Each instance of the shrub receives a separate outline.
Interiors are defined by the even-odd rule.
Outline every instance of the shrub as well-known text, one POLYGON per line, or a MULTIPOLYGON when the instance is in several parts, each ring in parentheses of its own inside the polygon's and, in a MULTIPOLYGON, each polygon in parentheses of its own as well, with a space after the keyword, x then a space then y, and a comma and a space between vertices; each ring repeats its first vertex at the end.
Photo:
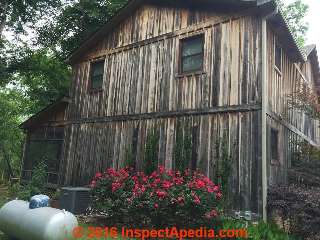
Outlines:
POLYGON ((320 188, 306 188, 305 186, 291 185, 289 186, 280 186, 271 188, 269 192, 269 197, 268 202, 269 212, 277 210, 279 217, 281 217, 283 227, 288 229, 289 233, 293 234, 302 238, 311 240, 320 239, 319 233, 320 231, 320 188))
POLYGON ((46 168, 47 167, 45 163, 41 162, 34 168, 33 172, 32 177, 30 181, 27 185, 23 186, 17 183, 10 187, 9 191, 10 191, 11 196, 15 196, 20 199, 22 200, 29 201, 30 198, 35 195, 43 193, 46 189, 46 185, 45 184, 47 179, 46 168))
POLYGON ((220 186, 216 185, 208 178, 199 172, 187 170, 183 172, 168 170, 160 166, 157 170, 148 175, 141 172, 134 173, 128 169, 121 169, 117 171, 113 169, 108 169, 103 173, 97 173, 91 183, 93 200, 92 208, 94 212, 104 215, 108 224, 135 227, 142 227, 157 228, 175 226, 181 228, 207 226, 215 226, 218 214, 217 204, 222 197, 220 186))

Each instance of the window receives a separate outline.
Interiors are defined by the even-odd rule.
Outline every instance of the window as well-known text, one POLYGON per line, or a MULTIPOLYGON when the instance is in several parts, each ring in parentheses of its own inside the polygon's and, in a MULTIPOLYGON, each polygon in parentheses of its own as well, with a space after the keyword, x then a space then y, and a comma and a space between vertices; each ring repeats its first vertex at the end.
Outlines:
POLYGON ((91 63, 91 71, 90 88, 92 90, 98 90, 102 88, 104 71, 104 60, 100 61, 99 61, 91 63))
POLYGON ((189 73, 203 70, 203 60, 204 40, 203 35, 198 35, 198 36, 182 39, 180 43, 180 73, 189 73))
POLYGON ((280 72, 281 72, 281 65, 282 51, 281 47, 277 44, 276 43, 275 50, 275 65, 280 72))
POLYGON ((271 140, 270 138, 271 144, 271 161, 277 161, 279 160, 278 143, 278 130, 277 130, 273 128, 271 130, 271 140))

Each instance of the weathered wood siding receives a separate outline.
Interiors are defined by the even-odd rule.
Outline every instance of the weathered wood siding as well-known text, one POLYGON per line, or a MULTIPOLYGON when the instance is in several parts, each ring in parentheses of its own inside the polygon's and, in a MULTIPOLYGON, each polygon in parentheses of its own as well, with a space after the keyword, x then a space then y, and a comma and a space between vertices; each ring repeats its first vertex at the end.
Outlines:
POLYGON ((259 130, 259 123, 261 116, 261 111, 251 111, 253 112, 216 114, 201 116, 194 116, 175 118, 161 118, 145 120, 121 121, 102 123, 75 124, 68 127, 69 136, 65 141, 68 145, 65 160, 62 164, 62 180, 65 184, 77 186, 88 184, 95 172, 104 170, 108 167, 125 167, 128 156, 135 156, 137 166, 140 170, 146 157, 145 152, 148 136, 154 132, 157 132, 158 139, 155 151, 157 152, 159 163, 170 168, 174 168, 178 141, 182 140, 183 136, 189 135, 193 139, 190 149, 195 157, 197 167, 209 176, 213 177, 217 166, 220 152, 224 140, 232 159, 232 172, 230 182, 234 206, 243 209, 250 209, 258 213, 258 204, 260 200, 261 182, 261 151, 260 147, 261 137, 259 130))
POLYGON ((315 84, 315 80, 310 60, 304 63, 295 63, 289 58, 284 50, 282 51, 281 68, 282 68, 281 72, 277 71, 275 67, 275 59, 274 55, 276 41, 281 45, 281 41, 278 41, 275 35, 270 27, 268 34, 268 52, 269 60, 268 58, 269 66, 269 87, 268 91, 269 107, 269 111, 274 114, 278 119, 283 121, 292 127, 295 128, 297 133, 305 135, 305 139, 314 144, 320 144, 319 121, 313 119, 303 112, 291 107, 288 101, 298 93, 304 89, 309 92, 316 93, 315 84))
MULTIPOLYGON (((109 43, 114 41, 114 45, 105 44, 102 48, 107 51, 103 54, 103 50, 87 53, 91 60, 98 56, 105 56, 105 75, 102 92, 89 94, 88 90, 90 67, 90 60, 79 63, 73 67, 74 78, 71 91, 72 101, 70 105, 69 119, 76 119, 120 115, 176 111, 186 109, 197 109, 221 106, 257 103, 261 101, 260 80, 260 22, 257 18, 248 16, 223 21, 218 17, 211 18, 206 22, 196 25, 189 26, 181 16, 187 15, 182 9, 180 13, 176 10, 170 13, 176 13, 179 24, 174 21, 167 21, 165 17, 146 18, 144 25, 137 20, 133 40, 127 40, 131 32, 127 32, 133 17, 139 19, 149 15, 155 8, 144 7, 119 28, 116 39, 107 37, 105 41, 109 43), (196 33, 205 33, 205 48, 204 69, 203 73, 186 76, 178 76, 179 39, 196 33), (128 43, 146 38, 144 31, 148 31, 154 30, 151 36, 164 32, 181 29, 166 37, 160 37, 148 42, 135 42, 136 45, 127 46, 128 43), (145 29, 152 25, 152 21, 160 22, 159 27, 166 26, 166 30, 160 30, 156 28, 145 29), (119 47, 119 49, 108 49, 112 47, 119 47), (175 25, 169 27, 170 23, 175 25)), ((166 15, 166 10, 159 8, 159 13, 166 15)))
POLYGON ((69 125, 66 130, 65 149, 60 172, 60 184, 77 186, 87 184, 96 171, 101 171, 108 167, 123 167, 127 158, 133 155, 140 170, 145 158, 145 148, 149 133, 155 130, 159 136, 157 150, 159 163, 175 168, 177 140, 180 133, 192 135, 192 161, 212 178, 218 161, 216 144, 224 135, 227 140, 226 146, 232 157, 231 188, 234 207, 261 213, 261 143, 260 127, 261 119, 261 20, 257 17, 232 12, 233 18, 227 13, 193 9, 173 8, 146 5, 140 8, 121 24, 93 49, 88 50, 88 53, 73 66, 73 81, 70 93, 71 99, 68 111, 69 125), (204 34, 205 43, 204 52, 204 72, 190 75, 178 75, 179 39, 195 34, 204 34), (97 59, 105 59, 105 71, 102 91, 90 93, 88 88, 90 69, 90 62, 97 59))

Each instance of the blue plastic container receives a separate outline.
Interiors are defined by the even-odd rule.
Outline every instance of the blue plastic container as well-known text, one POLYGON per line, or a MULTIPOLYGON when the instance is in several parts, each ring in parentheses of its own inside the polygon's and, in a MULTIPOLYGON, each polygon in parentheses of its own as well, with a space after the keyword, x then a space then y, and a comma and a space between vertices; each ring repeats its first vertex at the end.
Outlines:
POLYGON ((32 209, 45 207, 49 207, 49 202, 50 198, 48 196, 44 195, 36 195, 32 197, 31 197, 29 205, 29 208, 32 209))

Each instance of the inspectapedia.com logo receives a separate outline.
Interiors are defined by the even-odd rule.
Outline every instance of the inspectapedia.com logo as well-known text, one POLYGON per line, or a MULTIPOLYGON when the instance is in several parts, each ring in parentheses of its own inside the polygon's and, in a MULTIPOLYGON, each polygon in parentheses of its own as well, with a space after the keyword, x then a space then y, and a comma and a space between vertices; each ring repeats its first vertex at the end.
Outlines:
POLYGON ((73 236, 76 240, 84 237, 87 239, 100 239, 115 238, 115 239, 120 237, 126 239, 180 239, 178 240, 187 239, 220 239, 237 238, 241 238, 245 239, 248 238, 248 234, 247 229, 236 229, 220 230, 216 231, 213 229, 202 228, 194 229, 179 229, 175 227, 162 229, 133 229, 122 227, 120 230, 116 227, 82 227, 80 226, 73 229, 73 236))

